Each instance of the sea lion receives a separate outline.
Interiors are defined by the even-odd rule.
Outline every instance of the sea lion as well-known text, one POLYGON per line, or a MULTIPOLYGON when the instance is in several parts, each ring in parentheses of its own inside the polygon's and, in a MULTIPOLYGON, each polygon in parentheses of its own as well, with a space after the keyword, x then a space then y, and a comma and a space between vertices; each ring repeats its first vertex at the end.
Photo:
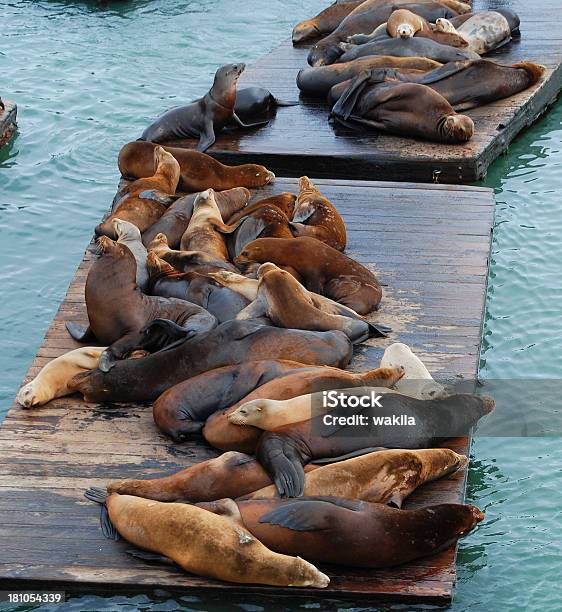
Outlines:
POLYGON ((392 368, 403 367, 405 373, 403 377, 395 383, 394 388, 399 392, 414 398, 421 399, 435 399, 445 397, 447 393, 445 387, 435 381, 423 363, 413 352, 408 346, 402 343, 395 343, 386 348, 380 363, 380 367, 385 368, 392 368))
MULTIPOLYGON (((180 165, 180 179, 178 188, 185 192, 199 192, 211 188, 217 191, 222 191, 238 187, 255 188, 263 186, 275 181, 275 174, 263 166, 254 164, 246 164, 235 166, 225 165, 208 155, 195 151, 173 147, 162 147, 167 151, 171 153, 180 165)), ((135 141, 123 146, 119 153, 118 160, 118 166, 122 176, 136 179, 153 176, 154 172, 153 150, 159 145, 149 142, 135 141)))
POLYGON ((385 39, 377 39, 369 43, 358 45, 353 45, 349 43, 340 43, 344 52, 341 56, 339 61, 343 63, 353 61, 368 56, 422 57, 442 63, 471 59, 480 59, 479 55, 468 48, 459 48, 437 42, 428 38, 416 37, 404 39, 389 38, 385 39))
POLYGON ((323 588, 329 584, 329 578, 303 559, 282 555, 271 551, 249 533, 243 525, 237 506, 232 500, 224 500, 219 515, 192 505, 152 501, 137 497, 113 493, 104 499, 105 495, 94 489, 86 495, 88 499, 104 504, 102 526, 105 536, 116 540, 116 532, 126 540, 142 549, 161 554, 172 560, 183 569, 193 574, 243 584, 261 584, 283 586, 309 586, 323 588))
MULTIPOLYGON (((512 34, 515 35, 519 34, 520 23, 520 19, 516 12, 511 9, 503 7, 497 7, 492 10, 502 15, 507 19, 512 34)), ((476 13, 469 12, 452 18, 448 20, 452 26, 456 29, 473 17, 476 13)))
MULTIPOLYGON (((458 504, 440 504, 412 510, 401 510, 380 504, 337 497, 321 496, 287 500, 238 500, 236 504, 240 512, 244 526, 266 546, 283 554, 301 555, 311 561, 355 567, 378 569, 396 566, 433 554, 447 548, 469 532, 484 519, 484 514, 474 506, 458 504)), ((206 502, 196 505, 211 511, 222 512, 223 504, 232 500, 214 502, 206 502)))
POLYGON ((115 217, 112 222, 115 233, 117 237, 117 243, 125 245, 130 250, 134 257, 136 262, 136 282, 138 287, 145 293, 148 284, 147 257, 147 252, 146 248, 142 242, 141 233, 137 226, 133 224, 115 217))
POLYGON ((339 251, 345 251, 346 243, 346 231, 345 224, 334 205, 316 187, 308 177, 304 176, 299 179, 299 192, 291 225, 291 230, 295 236, 311 236, 318 239, 339 251))
POLYGON ((72 337, 79 341, 84 342, 93 336, 101 343, 109 345, 100 358, 98 366, 105 373, 114 366, 117 360, 124 359, 129 353, 138 348, 150 350, 161 348, 160 341, 143 330, 154 319, 168 319, 171 325, 175 324, 182 335, 188 337, 209 331, 217 325, 216 318, 202 308, 183 300, 144 295, 136 284, 136 264, 133 254, 125 245, 117 243, 102 235, 97 241, 100 257, 93 262, 88 273, 85 289, 85 297, 89 323, 89 327, 85 329, 71 322, 67 322, 66 327, 72 337))
POLYGON ((236 450, 253 453, 262 431, 254 427, 234 425, 228 418, 243 404, 258 399, 287 400, 308 393, 346 388, 368 386, 390 388, 402 375, 401 368, 376 368, 363 373, 356 373, 333 368, 317 367, 287 373, 258 387, 225 410, 218 410, 208 417, 203 430, 204 437, 211 445, 222 450, 236 450))
MULTIPOLYGON (((143 245, 148 246, 158 233, 162 233, 166 236, 169 246, 173 249, 179 248, 182 237, 189 224, 193 210, 193 204, 197 194, 189 194, 178 199, 165 211, 161 218, 142 234, 143 245)), ((245 207, 250 198, 250 191, 242 186, 220 192, 215 192, 215 199, 221 214, 222 219, 226 221, 234 214, 245 207)))
POLYGON ((453 29, 448 31, 432 28, 429 21, 407 9, 398 9, 391 14, 387 22, 386 26, 388 34, 393 38, 400 38, 404 39, 411 38, 415 36, 427 38, 443 44, 455 47, 468 47, 468 42, 453 29))
POLYGON ((177 384, 165 391, 154 403, 153 412, 154 420, 160 431, 178 441, 202 430, 206 419, 218 410, 227 409, 270 381, 295 371, 316 371, 325 367, 310 366, 292 361, 278 360, 253 361, 222 367, 205 372, 177 384))
MULTIPOLYGON (((428 482, 441 478, 467 466, 468 458, 445 448, 412 450, 394 449, 382 450, 365 454, 310 470, 312 465, 305 466, 304 496, 331 495, 390 505, 400 509, 404 501, 415 489, 428 482)), ((268 499, 278 497, 276 487, 272 484, 240 497, 243 499, 268 499)))
POLYGON ((244 271, 263 263, 270 262, 294 274, 305 286, 308 290, 328 297, 352 309, 359 314, 364 315, 377 308, 382 298, 382 288, 372 272, 357 262, 315 238, 304 236, 296 239, 284 239, 264 238, 256 240, 249 244, 235 260, 235 264, 244 271))
POLYGON ((195 272, 179 272, 169 263, 161 259, 152 252, 148 256, 148 266, 150 277, 148 288, 149 294, 168 298, 172 297, 188 301, 204 308, 214 316, 219 323, 235 319, 238 313, 250 303, 241 295, 225 286, 206 274, 195 272))
POLYGON ((466 39, 468 43, 468 49, 482 55, 508 43, 511 41, 511 28, 507 19, 501 14, 495 11, 484 11, 478 13, 458 27, 457 31, 459 35, 466 39))
POLYGON ((194 201, 192 216, 180 242, 180 249, 184 251, 198 251, 209 254, 215 259, 228 262, 229 257, 225 239, 219 230, 227 228, 223 221, 221 213, 215 198, 215 191, 210 189, 198 194, 194 201))
POLYGON ((467 142, 474 135, 474 124, 471 118, 465 115, 457 114, 447 100, 434 90, 424 85, 414 83, 388 82, 371 84, 372 78, 368 72, 355 78, 332 109, 332 115, 337 122, 356 130, 364 131, 365 127, 405 137, 415 137, 441 143, 452 144, 467 142))
MULTIPOLYGON (((320 66, 334 63, 342 54, 342 50, 339 45, 354 34, 369 33, 388 20, 393 11, 398 8, 407 8, 433 23, 438 18, 450 18, 456 16, 460 11, 450 9, 442 3, 432 2, 420 2, 414 3, 406 1, 395 0, 391 3, 381 0, 367 0, 353 10, 339 25, 333 32, 321 40, 311 48, 307 60, 310 66, 320 66)), ((466 12, 470 10, 469 6, 465 4, 466 12)), ((391 52, 385 55, 393 55, 391 52)))
POLYGON ((296 329, 307 329, 320 331, 339 330, 345 333, 353 343, 357 344, 367 339, 370 335, 371 329, 367 321, 357 318, 350 318, 342 315, 326 313, 315 305, 309 293, 293 275, 269 263, 261 265, 258 271, 258 290, 256 299, 243 309, 236 318, 240 320, 268 317, 275 326, 296 329))
POLYGON ((138 179, 126 187, 119 201, 110 214, 95 229, 96 235, 105 235, 115 240, 116 236, 113 220, 118 218, 136 225, 141 233, 143 232, 159 219, 171 203, 170 196, 175 194, 180 176, 180 166, 174 156, 157 145, 153 152, 155 172, 148 178, 138 179))
MULTIPOLYGON (((244 122, 254 122, 257 120, 264 120, 264 123, 272 117, 278 108, 283 107, 299 106, 299 101, 289 101, 280 99, 273 95, 268 89, 255 86, 238 89, 236 99, 234 110, 237 117, 244 122)), ((231 121, 228 126, 237 127, 237 121, 231 121)))
POLYGON ((298 330, 290 330, 264 326, 248 321, 228 321, 206 333, 201 333, 180 344, 140 359, 121 361, 107 373, 97 370, 75 376, 72 382, 72 389, 82 393, 88 401, 115 401, 136 402, 153 401, 167 389, 184 380, 215 368, 244 363, 250 354, 253 360, 276 359, 287 359, 310 365, 329 365, 337 367, 346 367, 352 358, 352 345, 343 332, 314 332, 298 330))
POLYGON ((331 33, 351 11, 364 2, 364 0, 347 1, 335 2, 314 17, 303 21, 299 23, 293 28, 292 35, 292 42, 296 44, 331 33))
POLYGON ((367 70, 378 68, 394 68, 402 70, 425 72, 440 67, 441 63, 421 57, 406 57, 374 56, 363 58, 349 62, 333 64, 314 68, 301 69, 297 76, 297 85, 303 94, 315 97, 325 97, 333 86, 353 78, 367 70))
MULTIPOLYGON (((371 448, 431 448, 448 438, 466 435, 481 417, 493 410, 494 400, 464 393, 434 400, 420 400, 394 393, 387 393, 381 396, 367 408, 358 408, 353 416, 343 400, 338 399, 338 410, 316 416, 309 420, 291 424, 262 434, 256 448, 256 457, 271 476, 281 497, 298 497, 304 493, 304 473, 301 467, 311 460, 322 457, 327 459, 371 448), (365 417, 366 421, 358 428, 356 416, 365 417), (345 424, 338 424, 341 416, 345 424), (396 418, 401 422, 395 424, 396 418)), ((349 397, 356 396, 369 397, 368 388, 347 390, 344 394, 349 404, 349 397)), ((313 400, 318 407, 323 406, 324 399, 320 393, 313 400)))
POLYGON ((67 385, 77 373, 97 368, 100 356, 107 347, 82 347, 70 351, 54 359, 44 366, 35 378, 20 389, 17 395, 17 402, 25 408, 43 405, 56 398, 62 397, 73 392, 67 385))
POLYGON ((296 195, 288 192, 283 192, 283 193, 258 200, 249 204, 235 212, 229 217, 224 219, 227 219, 229 224, 233 224, 238 222, 244 217, 257 211, 262 208, 269 207, 274 207, 278 209, 289 219, 293 218, 296 199, 296 195))
POLYGON ((244 124, 237 115, 235 111, 235 105, 237 94, 236 88, 238 80, 245 68, 245 63, 224 65, 216 71, 212 87, 205 96, 187 105, 175 108, 166 112, 145 129, 140 140, 160 143, 179 139, 192 138, 198 138, 197 151, 204 152, 213 145, 216 139, 215 134, 228 124, 234 122, 237 126, 247 128, 262 125, 268 121, 252 124, 244 124))

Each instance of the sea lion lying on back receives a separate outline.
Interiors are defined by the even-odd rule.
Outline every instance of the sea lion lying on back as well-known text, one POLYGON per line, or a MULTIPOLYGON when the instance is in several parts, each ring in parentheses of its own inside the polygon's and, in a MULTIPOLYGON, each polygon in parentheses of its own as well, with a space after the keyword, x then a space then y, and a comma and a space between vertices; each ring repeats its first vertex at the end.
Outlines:
POLYGON ((457 33, 467 40, 469 49, 481 55, 489 52, 510 42, 511 38, 511 28, 507 19, 500 13, 493 11, 484 11, 476 14, 471 18, 465 22, 457 29, 457 33))
POLYGON ((187 138, 199 138, 197 150, 203 152, 213 145, 216 138, 215 134, 232 121, 237 125, 245 128, 262 125, 268 121, 252 124, 244 124, 235 113, 236 89, 238 80, 245 68, 245 63, 226 65, 218 69, 215 75, 213 86, 205 96, 185 106, 179 107, 168 111, 145 129, 140 140, 158 143, 187 138))
POLYGON ((474 134, 474 123, 470 117, 456 113, 444 97, 425 85, 410 83, 387 82, 371 84, 371 77, 368 72, 355 78, 332 109, 332 116, 341 124, 362 131, 367 127, 392 134, 408 137, 416 137, 432 141, 450 144, 467 142, 474 134))

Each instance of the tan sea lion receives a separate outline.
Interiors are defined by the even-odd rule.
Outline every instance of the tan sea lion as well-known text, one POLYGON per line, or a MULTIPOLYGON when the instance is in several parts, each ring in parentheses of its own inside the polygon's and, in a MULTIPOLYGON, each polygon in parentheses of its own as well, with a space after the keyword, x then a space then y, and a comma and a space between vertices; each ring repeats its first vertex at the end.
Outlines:
POLYGON ((54 359, 44 366, 36 377, 20 389, 16 398, 19 404, 26 408, 43 405, 53 399, 73 393, 68 384, 75 375, 81 372, 97 368, 100 356, 107 347, 82 347, 68 352, 54 359))
MULTIPOLYGON (((429 21, 407 9, 398 9, 391 14, 386 25, 388 34, 392 37, 405 39, 417 36, 431 39, 442 44, 449 45, 455 47, 464 47, 468 46, 468 42, 456 32, 454 28, 445 30, 440 28, 433 29, 429 21)), ((441 18, 435 21, 444 21, 441 18)))
POLYGON ((102 527, 106 536, 115 539, 115 532, 139 548, 166 556, 186 571, 194 574, 242 584, 261 584, 283 586, 309 586, 324 588, 329 584, 329 578, 303 559, 278 554, 271 551, 260 542, 244 527, 236 504, 231 500, 224 500, 219 515, 191 505, 159 502, 126 495, 112 494, 105 499, 103 492, 92 490, 87 493, 87 498, 104 504, 102 527))
POLYGON ((168 198, 175 193, 180 176, 180 167, 174 156, 159 146, 154 148, 153 154, 155 173, 148 178, 138 179, 126 187, 111 213, 106 219, 95 228, 96 235, 105 235, 111 238, 116 238, 113 222, 115 218, 130 222, 137 226, 141 233, 147 229, 160 218, 172 201, 168 198))
POLYGON ((304 176, 299 179, 299 194, 297 198, 291 226, 294 235, 298 237, 306 235, 316 238, 341 252, 345 251, 347 238, 345 224, 334 205, 316 187, 308 177, 304 176))
MULTIPOLYGON (((254 164, 246 164, 235 166, 224 165, 217 160, 206 154, 191 150, 164 146, 165 150, 171 153, 180 165, 180 181, 178 187, 185 192, 199 192, 211 188, 217 191, 222 191, 238 187, 255 188, 263 186, 274 181, 276 175, 263 166, 254 164)), ((124 145, 119 153, 118 160, 119 169, 123 177, 136 179, 153 176, 154 172, 153 150, 159 145, 149 142, 135 141, 124 145)))

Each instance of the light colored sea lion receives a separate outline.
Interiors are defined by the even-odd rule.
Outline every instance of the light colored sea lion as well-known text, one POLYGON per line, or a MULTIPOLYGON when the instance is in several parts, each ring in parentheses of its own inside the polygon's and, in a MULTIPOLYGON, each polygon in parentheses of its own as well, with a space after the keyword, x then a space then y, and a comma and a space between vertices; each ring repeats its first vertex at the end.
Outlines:
POLYGON ((298 237, 306 235, 316 238, 341 252, 345 251, 347 238, 345 224, 334 205, 316 187, 308 177, 304 176, 299 179, 299 194, 297 198, 291 226, 294 235, 298 237))
POLYGON ((68 384, 75 375, 81 372, 97 368, 100 356, 107 347, 82 347, 68 352, 54 359, 44 366, 36 377, 20 389, 16 398, 19 404, 25 408, 29 408, 45 404, 53 399, 73 393, 68 384))
POLYGON ((217 70, 212 87, 203 97, 187 105, 169 110, 147 127, 139 140, 159 143, 188 138, 198 138, 197 151, 204 152, 214 144, 216 138, 215 134, 228 124, 234 122, 237 126, 246 128, 262 125, 268 121, 252 124, 244 124, 235 113, 236 89, 238 80, 245 68, 245 64, 230 64, 223 66, 217 70))
MULTIPOLYGON (((455 504, 440 504, 413 510, 400 510, 383 505, 337 497, 320 496, 288 500, 280 499, 237 501, 243 524, 253 535, 270 548, 285 554, 297 554, 313 561, 347 566, 379 569, 396 566, 433 554, 450 546, 484 519, 484 514, 474 506, 455 504)), ((220 513, 227 500, 197 504, 203 508, 220 513)))
POLYGON ((117 243, 125 245, 131 252, 135 258, 136 264, 136 282, 138 287, 144 292, 146 291, 149 276, 148 275, 146 260, 147 260, 147 252, 146 248, 142 242, 141 233, 137 226, 133 224, 115 217, 113 220, 113 226, 117 239, 117 243))
POLYGON ((296 44, 331 33, 351 11, 364 2, 364 0, 354 0, 343 2, 335 2, 314 17, 303 21, 299 23, 293 28, 292 37, 292 41, 296 44))
POLYGON ((421 57, 372 56, 358 59, 353 61, 312 68, 301 69, 297 75, 297 85, 303 94, 315 97, 325 97, 334 85, 353 78, 365 71, 377 68, 394 68, 402 70, 414 70, 423 72, 440 67, 441 63, 421 57))
POLYGON ((357 313, 363 315, 377 309, 382 298, 382 289, 374 274, 362 265, 324 243, 312 237, 304 236, 296 239, 264 238, 258 239, 247 245, 234 262, 243 272, 255 269, 258 264, 270 262, 290 272, 305 285, 308 290, 328 297, 352 309, 357 313))
MULTIPOLYGON (((407 9, 398 9, 392 13, 388 20, 386 25, 388 34, 394 38, 400 38, 404 39, 411 38, 415 36, 429 38, 439 43, 456 47, 467 47, 468 43, 463 37, 458 34, 454 28, 447 30, 433 29, 429 21, 407 9)), ((376 31, 372 34, 377 35, 376 31)), ((357 40, 353 41, 349 42, 357 42, 357 40)))
MULTIPOLYGON (((255 188, 263 186, 275 181, 275 174, 263 166, 255 164, 246 164, 235 166, 224 165, 212 157, 200 152, 181 148, 164 146, 165 150, 172 154, 179 164, 181 173, 178 188, 187 193, 199 192, 211 188, 217 191, 222 191, 238 187, 255 188)), ((154 172, 153 150, 159 145, 150 142, 134 141, 123 146, 119 153, 118 160, 118 167, 123 177, 136 179, 153 176, 154 172)))
POLYGON ((105 235, 111 238, 116 239, 113 219, 117 218, 132 223, 137 226, 141 233, 147 229, 160 218, 172 201, 169 197, 175 194, 180 176, 180 167, 174 156, 159 146, 154 148, 153 157, 154 174, 147 178, 138 179, 125 188, 110 215, 95 228, 96 235, 105 235))
POLYGON ((220 515, 191 505, 172 503, 164 503, 127 495, 111 494, 103 502, 103 496, 94 491, 89 493, 88 498, 105 504, 102 524, 106 537, 115 538, 115 531, 126 540, 142 549, 163 555, 172 560, 184 570, 196 575, 209 577, 236 583, 287 586, 309 586, 323 588, 329 584, 329 578, 303 559, 274 553, 257 540, 243 525, 237 506, 232 500, 223 500, 220 515))
MULTIPOLYGON (((141 359, 120 361, 107 373, 97 370, 75 376, 72 382, 72 389, 82 393, 88 401, 113 401, 136 402, 152 401, 172 386, 189 378, 213 369, 246 362, 250 354, 253 360, 282 359, 312 365, 328 365, 336 367, 346 367, 350 362, 353 351, 349 339, 341 332, 316 332, 275 328, 247 321, 227 321, 209 332, 200 334, 141 359)), ((166 326, 159 321, 155 331, 148 328, 149 334, 159 332, 166 337, 166 326)), ((177 334, 177 329, 173 327, 172 332, 177 334)))
POLYGON ((365 127, 405 137, 415 137, 440 143, 455 144, 467 142, 474 135, 474 124, 471 118, 465 115, 457 114, 445 98, 429 87, 416 83, 386 82, 380 83, 377 79, 373 79, 368 72, 355 78, 333 107, 332 114, 336 121, 348 127, 364 132, 365 127))
POLYGON ((511 38, 511 28, 507 19, 501 14, 495 11, 484 11, 476 14, 457 28, 457 33, 468 41, 468 49, 482 55, 510 42, 511 38))
POLYGON ((331 368, 310 368, 287 373, 258 387, 236 403, 225 410, 216 411, 208 417, 203 430, 203 434, 206 440, 215 447, 224 450, 238 450, 244 452, 253 453, 262 431, 254 427, 233 425, 228 416, 235 412, 243 404, 256 399, 267 399, 284 400, 293 398, 304 394, 353 387, 361 387, 367 385, 375 387, 392 387, 402 375, 402 370, 398 368, 378 368, 361 373, 357 373, 331 368))

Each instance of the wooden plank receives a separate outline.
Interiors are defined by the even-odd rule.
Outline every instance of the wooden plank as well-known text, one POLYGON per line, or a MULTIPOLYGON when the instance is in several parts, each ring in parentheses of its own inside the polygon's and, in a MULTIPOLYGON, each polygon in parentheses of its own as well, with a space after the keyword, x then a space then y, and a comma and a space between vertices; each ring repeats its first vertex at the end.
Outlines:
POLYGON ((4 109, 0 108, 0 147, 4 146, 12 137, 16 129, 17 107, 14 102, 3 100, 4 105, 4 109))
MULTIPOLYGON (((458 183, 474 181, 484 177, 490 164, 503 152, 520 132, 537 120, 555 100, 562 86, 562 38, 558 32, 562 21, 557 0, 543 0, 539 3, 511 0, 500 4, 514 9, 521 16, 521 38, 485 57, 507 64, 528 60, 547 66, 546 77, 541 83, 519 94, 467 112, 475 122, 476 131, 472 141, 462 145, 444 145, 380 134, 360 134, 328 123, 328 107, 320 100, 302 96, 296 86, 296 76, 299 69, 307 66, 308 46, 295 47, 288 41, 256 63, 242 76, 241 85, 257 85, 269 88, 280 98, 301 100, 299 106, 280 109, 269 125, 255 130, 235 131, 221 135, 209 152, 224 163, 263 163, 279 175, 296 177, 305 174, 316 177, 399 180, 429 182, 458 183)), ((474 11, 493 9, 494 4, 484 0, 474 0, 474 11)), ((183 140, 169 144, 192 148, 196 141, 183 140)))
MULTIPOLYGON (((91 485, 104 486, 114 479, 160 477, 220 454, 198 439, 177 445, 158 432, 153 422, 151 405, 87 404, 77 396, 54 400, 44 407, 29 410, 13 405, 0 430, 0 588, 58 587, 69 590, 124 589, 135 592, 155 588, 197 593, 207 591, 362 600, 437 603, 450 602, 455 580, 455 546, 436 555, 395 569, 375 572, 338 567, 321 568, 333 578, 327 590, 244 587, 188 575, 173 567, 149 565, 125 553, 129 544, 104 540, 99 527, 98 508, 83 498, 83 491, 91 485)), ((349 252, 377 272, 385 285, 385 297, 378 318, 395 330, 389 339, 372 339, 357 349, 351 367, 355 371, 377 366, 385 346, 398 340, 408 343, 439 378, 476 377, 494 207, 491 189, 327 180, 317 180, 319 186, 341 211, 348 226, 349 252)), ((79 345, 64 330, 64 322, 69 319, 85 322, 84 284, 93 256, 88 248, 64 300, 26 377, 26 382, 53 358, 79 345)), ((435 503, 460 502, 464 496, 466 474, 462 472, 421 487, 405 504, 413 508, 435 503)), ((256 197, 298 189, 295 179, 278 179, 274 185, 258 191, 256 197)), ((450 440, 448 446, 459 452, 468 453, 468 438, 450 440)))

